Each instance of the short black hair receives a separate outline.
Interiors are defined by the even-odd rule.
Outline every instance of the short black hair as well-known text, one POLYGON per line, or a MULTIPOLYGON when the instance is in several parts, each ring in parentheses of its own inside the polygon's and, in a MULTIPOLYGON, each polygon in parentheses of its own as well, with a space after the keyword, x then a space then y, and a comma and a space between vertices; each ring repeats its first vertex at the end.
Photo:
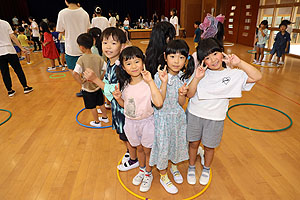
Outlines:
POLYGON ((24 28, 28 28, 28 25, 24 25, 24 28))
POLYGON ((115 41, 122 43, 120 44, 125 44, 127 40, 125 33, 121 29, 113 27, 108 27, 110 28, 106 28, 103 32, 101 36, 101 41, 103 41, 103 37, 104 38, 108 39, 111 35, 112 37, 115 41))
POLYGON ((199 26, 201 23, 200 21, 196 21, 193 23, 199 26))
POLYGON ((49 26, 50 30, 52 30, 56 27, 55 23, 51 22, 50 21, 49 26))
POLYGON ((22 27, 19 27, 18 30, 20 32, 24 32, 26 30, 22 27))
POLYGON ((91 49, 91 48, 93 45, 93 38, 90 34, 86 33, 84 33, 80 34, 77 38, 77 41, 78 45, 85 47, 87 49, 91 49))
POLYGON ((76 4, 80 3, 80 0, 66 0, 67 3, 71 4, 72 3, 76 4))
POLYGON ((285 26, 287 29, 287 24, 283 23, 282 22, 279 26, 279 30, 281 26, 285 26))

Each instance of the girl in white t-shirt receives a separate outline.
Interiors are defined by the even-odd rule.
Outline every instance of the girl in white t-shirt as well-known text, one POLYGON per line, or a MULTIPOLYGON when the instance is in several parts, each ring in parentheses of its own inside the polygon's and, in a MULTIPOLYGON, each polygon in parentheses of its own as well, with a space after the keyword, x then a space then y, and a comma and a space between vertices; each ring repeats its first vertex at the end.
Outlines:
POLYGON ((176 36, 179 36, 179 26, 177 14, 177 11, 174 7, 170 12, 171 17, 170 18, 170 23, 174 25, 173 26, 175 27, 176 32, 176 36))
POLYGON ((200 68, 202 72, 200 76, 198 75, 190 82, 187 97, 190 98, 187 109, 187 138, 189 142, 189 167, 187 175, 188 184, 196 184, 195 165, 197 152, 200 142, 203 144, 205 152, 204 156, 205 160, 201 176, 199 180, 201 185, 205 185, 208 183, 210 175, 210 168, 214 155, 214 150, 220 143, 222 137, 224 122, 230 99, 242 97, 241 96, 242 91, 250 91, 256 81, 260 80, 262 76, 260 72, 256 68, 234 55, 226 55, 223 51, 223 46, 214 38, 209 38, 200 41, 197 48, 196 69, 200 68), (232 67, 234 66, 238 67, 239 69, 232 67))
POLYGON ((111 10, 109 13, 110 18, 109 16, 109 26, 112 27, 116 27, 116 20, 115 15, 111 10))
POLYGON ((140 185, 140 192, 146 192, 150 189, 153 177, 152 173, 152 169, 149 163, 150 154, 154 137, 154 118, 153 114, 154 110, 152 104, 158 107, 161 107, 163 103, 163 98, 159 90, 156 86, 150 72, 145 70, 143 52, 138 47, 132 46, 124 49, 120 55, 121 67, 116 68, 117 77, 119 81, 119 89, 116 85, 113 95, 121 107, 124 107, 125 120, 124 131, 132 147, 137 147, 139 164, 140 164, 140 169, 137 175, 133 179, 132 183, 135 185, 140 185))

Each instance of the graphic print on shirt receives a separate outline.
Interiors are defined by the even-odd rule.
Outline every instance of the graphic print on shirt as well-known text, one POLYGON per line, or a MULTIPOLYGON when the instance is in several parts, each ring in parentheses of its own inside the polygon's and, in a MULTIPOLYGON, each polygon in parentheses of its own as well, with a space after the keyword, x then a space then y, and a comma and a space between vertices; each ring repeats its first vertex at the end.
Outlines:
POLYGON ((131 118, 136 118, 136 112, 135 114, 136 108, 136 104, 135 106, 134 98, 130 98, 129 97, 128 102, 125 106, 126 106, 125 110, 126 110, 125 116, 126 115, 131 118))
POLYGON ((224 83, 226 85, 230 82, 231 78, 229 77, 225 77, 222 79, 222 83, 224 83))

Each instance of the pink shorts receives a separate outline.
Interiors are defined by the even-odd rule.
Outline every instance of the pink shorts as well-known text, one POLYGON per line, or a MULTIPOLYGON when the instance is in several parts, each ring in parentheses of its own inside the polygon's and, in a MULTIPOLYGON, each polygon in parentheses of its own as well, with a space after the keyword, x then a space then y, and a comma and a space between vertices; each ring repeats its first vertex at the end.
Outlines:
POLYGON ((151 116, 145 119, 139 120, 133 120, 125 117, 125 121, 124 130, 130 144, 134 147, 141 145, 147 148, 152 148, 152 146, 154 139, 154 117, 152 114, 151 116))

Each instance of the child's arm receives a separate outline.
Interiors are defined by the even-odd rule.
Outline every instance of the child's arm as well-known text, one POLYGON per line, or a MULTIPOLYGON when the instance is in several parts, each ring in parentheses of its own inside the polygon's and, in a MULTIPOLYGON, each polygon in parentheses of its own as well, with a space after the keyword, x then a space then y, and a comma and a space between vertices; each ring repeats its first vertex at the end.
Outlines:
POLYGON ((179 87, 178 94, 178 102, 180 106, 183 106, 184 105, 186 101, 186 97, 189 87, 188 85, 187 87, 187 83, 183 83, 185 84, 180 88, 179 87))
POLYGON ((195 72, 195 76, 194 77, 190 83, 188 87, 189 87, 188 89, 187 96, 188 98, 192 98, 195 94, 197 90, 197 86, 200 80, 205 76, 205 72, 207 68, 208 67, 203 67, 204 62, 203 60, 200 66, 196 68, 195 72))
POLYGON ((162 95, 156 85, 154 81, 151 76, 151 73, 148 71, 145 70, 141 72, 142 76, 145 81, 149 86, 151 91, 152 99, 153 104, 157 107, 161 107, 163 104, 163 99, 162 95))
POLYGON ((83 74, 85 79, 94 83, 99 86, 103 91, 104 89, 105 83, 100 79, 98 78, 92 69, 88 68, 83 72, 83 74))
POLYGON ((168 75, 166 69, 166 64, 163 70, 160 70, 160 66, 162 65, 159 65, 157 70, 159 74, 159 77, 162 83, 161 82, 160 91, 164 102, 166 95, 167 85, 168 79, 168 75))
POLYGON ((122 98, 122 94, 120 90, 119 89, 119 85, 117 86, 115 86, 115 90, 116 91, 112 92, 113 96, 118 103, 121 107, 124 107, 124 100, 122 98))
POLYGON ((233 54, 231 55, 227 55, 224 53, 222 54, 225 56, 224 60, 226 64, 229 63, 231 63, 232 66, 236 66, 245 71, 248 76, 247 83, 253 83, 259 81, 262 77, 262 76, 261 72, 251 65, 246 62, 242 60, 240 60, 240 58, 233 54))
POLYGON ((83 82, 81 78, 80 74, 74 71, 73 72, 73 76, 76 81, 77 81, 81 86, 83 82))

